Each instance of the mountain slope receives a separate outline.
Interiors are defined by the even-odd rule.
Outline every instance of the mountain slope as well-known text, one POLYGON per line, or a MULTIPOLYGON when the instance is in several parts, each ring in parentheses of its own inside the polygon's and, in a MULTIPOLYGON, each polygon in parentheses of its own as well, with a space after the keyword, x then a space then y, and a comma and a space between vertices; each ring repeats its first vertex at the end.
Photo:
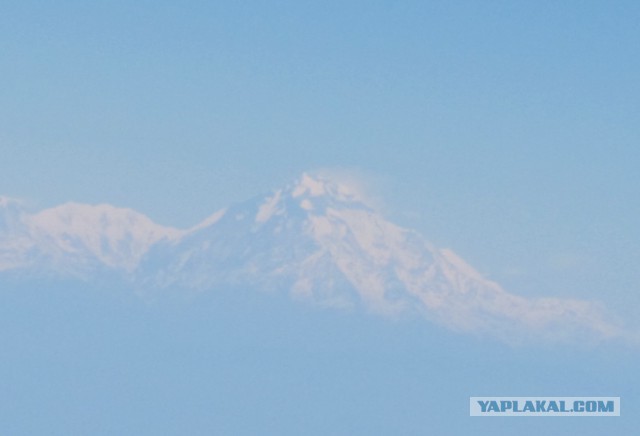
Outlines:
POLYGON ((242 288, 266 292, 286 292, 293 298, 331 307, 356 308, 392 316, 417 314, 454 330, 495 336, 512 343, 532 337, 562 340, 584 335, 596 340, 617 337, 624 334, 599 305, 588 301, 551 298, 530 299, 508 293, 497 284, 486 279, 450 250, 437 249, 417 233, 389 222, 374 210, 356 188, 347 183, 338 183, 323 177, 304 174, 295 182, 264 197, 258 197, 220 211, 191 229, 182 231, 156 225, 146 217, 133 211, 105 205, 91 206, 70 203, 32 215, 26 214, 9 201, 2 202, 0 228, 0 271, 14 269, 44 271, 57 275, 73 275, 90 281, 97 271, 106 270, 125 278, 138 292, 153 293, 159 290, 193 290, 201 292, 242 288))
POLYGON ((616 337, 622 331, 608 320, 601 307, 593 303, 576 300, 547 298, 529 299, 508 293, 497 284, 486 279, 450 250, 439 250, 416 233, 388 222, 373 210, 354 189, 348 186, 305 174, 295 183, 268 196, 254 199, 219 212, 205 224, 178 240, 164 242, 153 247, 145 258, 139 270, 141 279, 151 288, 176 286, 201 290, 222 289, 230 286, 269 291, 284 291, 296 298, 327 306, 346 307, 362 306, 371 311, 395 316, 405 313, 418 313, 439 324, 461 331, 490 334, 511 342, 526 337, 563 338, 585 333, 596 338, 616 337))
POLYGON ((0 206, 0 271, 13 269, 28 270, 34 273, 58 276, 74 276, 91 278, 91 273, 97 270, 109 270, 123 272, 131 272, 136 268, 139 260, 151 245, 163 239, 177 238, 182 233, 177 230, 157 225, 144 215, 128 209, 118 208, 108 205, 88 205, 69 203, 32 214, 27 213, 16 201, 4 201, 0 206))

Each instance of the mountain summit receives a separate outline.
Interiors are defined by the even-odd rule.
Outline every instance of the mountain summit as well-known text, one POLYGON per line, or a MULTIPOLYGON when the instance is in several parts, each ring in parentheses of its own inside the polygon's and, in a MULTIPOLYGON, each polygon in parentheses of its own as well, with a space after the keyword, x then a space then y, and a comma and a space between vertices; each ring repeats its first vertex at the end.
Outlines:
POLYGON ((579 300, 551 298, 531 299, 508 293, 497 284, 485 278, 452 251, 435 247, 416 232, 390 223, 372 208, 356 186, 304 173, 297 181, 281 189, 219 211, 191 229, 179 230, 160 226, 137 212, 106 205, 92 206, 71 203, 31 215, 15 209, 10 201, 0 202, 0 274, 20 271, 57 277, 72 276, 90 281, 97 272, 110 272, 124 277, 134 289, 150 292, 160 289, 191 290, 210 292, 241 288, 267 292, 286 292, 294 298, 329 307, 358 308, 386 315, 418 314, 436 323, 458 331, 489 334, 511 342, 528 337, 544 337, 554 340, 568 339, 587 333, 591 338, 604 339, 622 335, 621 329, 609 321, 598 304, 579 300))

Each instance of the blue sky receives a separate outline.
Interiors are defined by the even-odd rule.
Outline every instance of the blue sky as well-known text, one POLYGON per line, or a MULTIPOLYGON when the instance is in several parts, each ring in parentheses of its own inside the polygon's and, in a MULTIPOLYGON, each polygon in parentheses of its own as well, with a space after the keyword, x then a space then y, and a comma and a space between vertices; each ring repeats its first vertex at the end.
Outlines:
POLYGON ((362 175, 385 201, 385 212, 393 221, 417 229, 438 245, 452 248, 473 265, 513 293, 597 298, 629 320, 639 318, 640 186, 636 168, 640 167, 640 3, 634 1, 496 2, 353 1, 347 2, 70 1, 42 2, 28 0, 0 5, 0 194, 25 198, 40 208, 68 201, 112 204, 137 209, 161 224, 189 227, 230 202, 239 201, 289 182, 303 171, 324 168, 351 169, 362 175))

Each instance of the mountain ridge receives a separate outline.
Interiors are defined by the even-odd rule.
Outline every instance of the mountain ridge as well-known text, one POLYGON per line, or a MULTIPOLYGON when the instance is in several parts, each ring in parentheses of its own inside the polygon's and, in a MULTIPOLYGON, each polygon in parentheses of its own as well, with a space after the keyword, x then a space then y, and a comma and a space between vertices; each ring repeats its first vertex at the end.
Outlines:
POLYGON ((585 335, 596 341, 621 337, 626 333, 599 303, 575 299, 527 298, 510 293, 483 276, 450 249, 439 249, 416 232, 393 224, 377 213, 357 187, 322 176, 305 173, 293 183, 262 196, 221 209, 190 229, 182 230, 158 225, 139 212, 103 204, 94 206, 69 203, 32 214, 25 212, 12 200, 0 200, 0 273, 21 269, 35 275, 45 272, 54 277, 71 277, 88 281, 105 271, 123 278, 136 292, 153 293, 161 290, 188 289, 198 293, 238 287, 267 292, 286 292, 294 299, 334 308, 359 307, 370 312, 391 316, 415 313, 452 330, 475 334, 488 334, 511 343, 536 338, 563 341, 585 335))

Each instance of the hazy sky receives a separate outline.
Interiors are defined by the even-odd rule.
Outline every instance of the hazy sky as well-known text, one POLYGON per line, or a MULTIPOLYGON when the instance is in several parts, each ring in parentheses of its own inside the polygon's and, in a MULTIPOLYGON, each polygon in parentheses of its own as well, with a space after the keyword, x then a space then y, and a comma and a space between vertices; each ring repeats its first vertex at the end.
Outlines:
POLYGON ((360 171, 386 203, 385 212, 395 222, 417 229, 439 246, 448 246, 514 293, 599 297, 614 308, 637 314, 639 282, 640 150, 640 3, 634 1, 436 2, 414 1, 259 1, 229 2, 191 1, 60 1, 4 2, 0 8, 0 194, 29 199, 39 208, 71 200, 94 203, 106 202, 137 209, 163 225, 191 226, 221 207, 283 185, 307 169, 344 168, 360 171))
MULTIPOLYGON (((26 199, 36 209, 70 201, 111 204, 137 209, 162 225, 192 226, 218 209, 288 183, 304 171, 325 168, 356 173, 383 202, 383 211, 391 221, 416 229, 439 247, 448 247, 512 293, 598 299, 629 322, 640 317, 640 79, 640 1, 375 1, 20 0, 0 2, 0 194, 26 199)), ((384 323, 365 317, 289 305, 261 295, 209 295, 191 307, 158 307, 138 301, 122 303, 120 292, 92 292, 63 285, 0 293, 0 428, 7 434, 371 434, 634 434, 638 427, 638 352, 606 345, 596 350, 510 348, 481 338, 456 335, 424 322, 384 323), (623 418, 478 420, 467 417, 469 395, 621 396, 623 418)))

